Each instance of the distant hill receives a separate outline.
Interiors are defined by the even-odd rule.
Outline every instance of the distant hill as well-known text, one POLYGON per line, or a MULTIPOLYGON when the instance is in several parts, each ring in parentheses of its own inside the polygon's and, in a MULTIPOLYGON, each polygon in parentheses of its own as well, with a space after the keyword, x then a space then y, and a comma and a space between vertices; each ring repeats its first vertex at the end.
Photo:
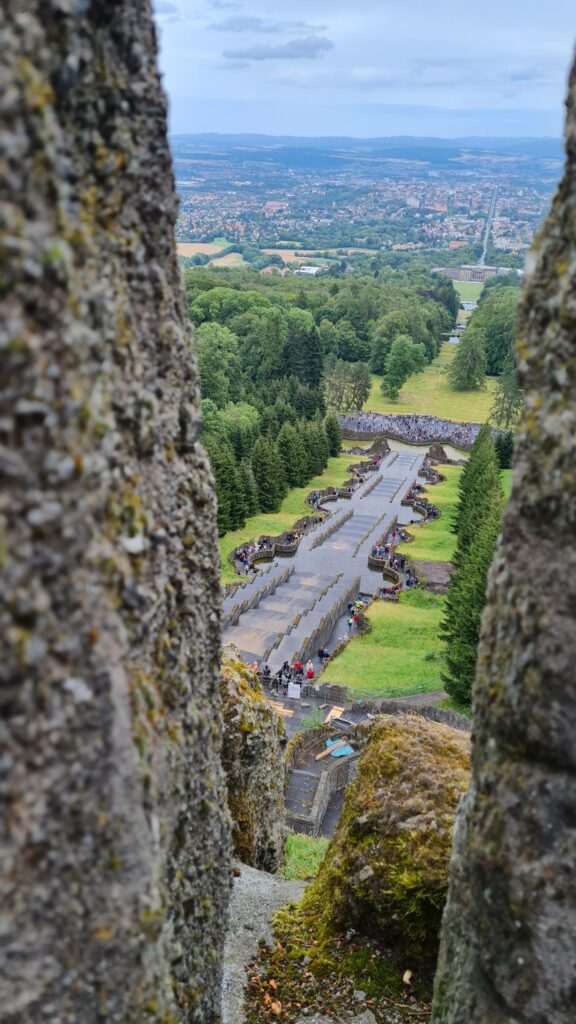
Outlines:
POLYGON ((320 151, 333 154, 334 158, 342 157, 343 151, 351 155, 355 152, 369 153, 373 157, 388 157, 392 159, 425 159, 434 160, 455 158, 464 153, 525 156, 535 159, 562 159, 562 141, 558 138, 522 138, 476 137, 446 138, 399 136, 380 138, 359 138, 331 136, 321 137, 276 136, 260 134, 232 134, 203 133, 197 134, 173 135, 172 142, 176 149, 218 150, 223 151, 245 150, 247 155, 251 151, 304 153, 312 151, 320 151))

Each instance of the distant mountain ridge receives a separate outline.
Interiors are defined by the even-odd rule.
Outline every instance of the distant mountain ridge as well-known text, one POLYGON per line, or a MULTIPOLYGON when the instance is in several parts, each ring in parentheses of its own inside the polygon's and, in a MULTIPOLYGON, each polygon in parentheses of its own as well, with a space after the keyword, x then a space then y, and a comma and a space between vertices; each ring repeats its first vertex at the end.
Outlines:
POLYGON ((214 133, 174 134, 171 139, 179 145, 187 145, 224 149, 235 149, 249 147, 260 149, 296 149, 329 151, 340 150, 363 150, 381 154, 413 150, 428 151, 433 149, 442 150, 508 153, 512 155, 526 154, 535 158, 562 158, 562 142, 560 138, 546 137, 489 137, 475 136, 452 138, 401 136, 366 138, 357 138, 346 136, 309 137, 303 136, 279 136, 251 133, 226 134, 214 133))

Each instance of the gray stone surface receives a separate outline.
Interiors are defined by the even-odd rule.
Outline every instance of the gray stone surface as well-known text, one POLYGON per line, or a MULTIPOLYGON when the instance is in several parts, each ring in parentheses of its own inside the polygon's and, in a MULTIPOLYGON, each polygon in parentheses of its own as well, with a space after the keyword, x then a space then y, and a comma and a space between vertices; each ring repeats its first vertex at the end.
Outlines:
POLYGON ((449 898, 445 913, 433 1011, 434 1024, 573 1024, 576 1012, 575 966, 576 962, 576 742, 576 545, 576 85, 576 67, 569 82, 566 174, 529 258, 526 288, 521 309, 518 348, 521 385, 525 388, 526 408, 517 434, 512 493, 505 515, 501 539, 491 571, 474 695, 473 782, 458 817, 454 840, 449 898))
POLYGON ((277 911, 287 903, 300 901, 307 884, 302 881, 291 881, 259 871, 242 864, 237 864, 230 910, 230 924, 226 938, 224 962, 224 974, 222 992, 222 1024, 244 1024, 244 994, 246 983, 246 967, 256 956, 260 941, 273 945, 272 920, 277 911))
POLYGON ((223 702, 224 732, 222 758, 227 780, 228 802, 233 821, 233 838, 236 856, 245 863, 262 870, 274 872, 281 868, 284 858, 285 822, 284 797, 285 763, 284 756, 285 735, 283 725, 265 697, 257 677, 241 663, 237 650, 225 653, 222 658, 221 687, 223 702))
POLYGON ((198 435, 196 374, 187 330, 173 238, 176 202, 166 131, 166 105, 156 67, 156 42, 148 4, 136 1, 7 0, 0 7, 0 221, 0 475, 1 795, 0 874, 1 935, 0 1015, 4 1024, 56 1024, 213 1022, 217 1019, 222 937, 229 881, 229 828, 220 758, 218 579, 213 491, 198 435))

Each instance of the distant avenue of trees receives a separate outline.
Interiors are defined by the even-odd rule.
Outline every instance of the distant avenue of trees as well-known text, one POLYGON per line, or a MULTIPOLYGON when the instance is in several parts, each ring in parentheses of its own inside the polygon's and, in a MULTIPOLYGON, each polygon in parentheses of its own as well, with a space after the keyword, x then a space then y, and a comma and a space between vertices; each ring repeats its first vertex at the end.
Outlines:
POLYGON ((455 390, 464 391, 485 388, 486 375, 498 377, 490 419, 496 426, 508 430, 515 424, 522 406, 522 395, 517 382, 515 349, 517 308, 519 297, 519 278, 514 274, 489 279, 484 286, 477 309, 473 313, 458 345, 450 370, 450 381, 455 390))

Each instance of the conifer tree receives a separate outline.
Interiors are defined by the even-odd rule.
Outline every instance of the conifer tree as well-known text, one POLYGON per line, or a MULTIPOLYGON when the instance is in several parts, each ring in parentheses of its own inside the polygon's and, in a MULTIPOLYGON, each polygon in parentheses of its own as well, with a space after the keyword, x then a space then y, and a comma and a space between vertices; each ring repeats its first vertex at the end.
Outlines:
POLYGON ((328 440, 321 421, 316 420, 306 424, 305 435, 310 468, 312 476, 319 475, 327 465, 329 454, 328 440))
POLYGON ((273 512, 277 511, 286 492, 286 486, 283 467, 276 443, 269 438, 259 437, 255 443, 252 455, 251 463, 257 491, 260 510, 264 512, 273 512))
POLYGON ((489 428, 486 424, 480 430, 460 479, 459 496, 453 527, 457 535, 457 545, 453 561, 455 569, 446 598, 442 634, 447 643, 446 654, 447 673, 444 677, 446 689, 456 702, 463 705, 470 704, 480 626, 480 618, 484 606, 487 577, 499 530, 503 507, 503 497, 499 466, 494 442, 489 428))
POLYGON ((523 404, 523 394, 518 384, 516 367, 513 355, 510 354, 498 379, 490 415, 492 422, 497 426, 507 430, 515 424, 520 414, 523 404))
POLYGON ((308 462, 307 455, 303 447, 301 439, 297 431, 291 424, 285 423, 278 434, 278 450, 283 465, 286 482, 289 487, 305 486, 307 478, 308 462))
POLYGON ((247 517, 257 514, 259 510, 258 494, 251 464, 248 459, 243 459, 239 466, 239 472, 246 510, 247 517))
POLYGON ((463 706, 470 706, 480 631, 481 616, 485 603, 488 573, 494 553, 502 516, 502 501, 492 506, 475 533, 463 562, 455 571, 445 603, 445 616, 442 634, 447 643, 445 659, 448 670, 443 677, 446 690, 456 703, 463 706))
POLYGON ((495 441, 495 448, 501 470, 511 468, 514 448, 514 435, 509 430, 508 432, 498 435, 495 441))
POLYGON ((469 325, 464 332, 456 350, 449 372, 450 385, 456 390, 462 391, 469 390, 479 390, 485 387, 485 378, 487 362, 482 332, 469 325))
POLYGON ((210 438, 207 444, 207 448, 210 458, 211 467, 214 475, 217 500, 217 517, 218 531, 221 536, 230 530, 234 530, 244 525, 247 513, 247 504, 241 479, 236 463, 233 449, 228 442, 215 438, 210 438))
POLYGON ((469 457, 466 461, 459 478, 458 493, 458 500, 454 516, 451 525, 452 532, 458 535, 462 518, 465 514, 469 504, 469 492, 477 475, 479 466, 486 460, 487 452, 489 457, 491 435, 489 426, 485 423, 480 429, 474 442, 469 457))
POLYGON ((324 422, 324 426, 328 442, 329 450, 329 454, 332 458, 340 454, 342 437, 339 423, 335 413, 329 413, 324 422))

